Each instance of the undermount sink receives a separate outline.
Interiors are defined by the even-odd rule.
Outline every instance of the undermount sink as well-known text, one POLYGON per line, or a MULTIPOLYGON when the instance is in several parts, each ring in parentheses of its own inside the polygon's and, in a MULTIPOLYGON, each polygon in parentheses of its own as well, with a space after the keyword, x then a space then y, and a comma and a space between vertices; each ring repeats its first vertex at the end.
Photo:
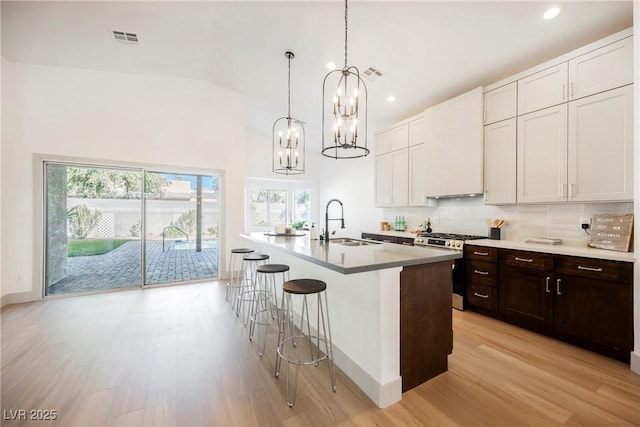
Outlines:
POLYGON ((336 238, 328 240, 330 243, 334 243, 339 244, 346 246, 361 246, 374 245, 381 244, 378 242, 376 242, 360 240, 347 238, 336 238))

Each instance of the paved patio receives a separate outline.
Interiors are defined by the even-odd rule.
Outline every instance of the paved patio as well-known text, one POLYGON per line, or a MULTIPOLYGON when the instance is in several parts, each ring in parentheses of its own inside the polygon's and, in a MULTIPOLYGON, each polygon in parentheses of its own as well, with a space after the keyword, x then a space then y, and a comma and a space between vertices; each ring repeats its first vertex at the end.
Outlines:
MULTIPOLYGON (((140 286, 141 280, 141 268, 140 241, 130 241, 110 252, 102 255, 74 257, 67 258, 67 276, 63 279, 49 287, 48 295, 53 295, 109 289, 125 288, 140 286)), ((147 273, 146 284, 153 284, 218 278, 218 247, 202 249, 199 253, 194 250, 175 250, 172 242, 167 244, 163 253, 161 241, 147 241, 146 255, 147 259, 147 273)))

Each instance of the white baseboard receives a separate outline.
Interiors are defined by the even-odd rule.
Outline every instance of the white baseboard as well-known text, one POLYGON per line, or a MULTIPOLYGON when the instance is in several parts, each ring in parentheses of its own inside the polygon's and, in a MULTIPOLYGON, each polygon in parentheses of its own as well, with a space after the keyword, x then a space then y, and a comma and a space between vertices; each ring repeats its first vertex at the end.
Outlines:
POLYGON ((640 353, 632 352, 630 354, 630 366, 631 370, 639 374, 640 374, 640 353))
POLYGON ((334 362, 378 407, 385 408, 401 400, 402 398, 402 378, 399 376, 395 379, 385 384, 381 384, 372 377, 350 358, 334 345, 333 348, 334 362))
POLYGON ((36 301, 40 299, 37 295, 36 297, 33 292, 24 292, 20 293, 14 293, 3 295, 0 299, 0 308, 11 304, 15 304, 36 301))

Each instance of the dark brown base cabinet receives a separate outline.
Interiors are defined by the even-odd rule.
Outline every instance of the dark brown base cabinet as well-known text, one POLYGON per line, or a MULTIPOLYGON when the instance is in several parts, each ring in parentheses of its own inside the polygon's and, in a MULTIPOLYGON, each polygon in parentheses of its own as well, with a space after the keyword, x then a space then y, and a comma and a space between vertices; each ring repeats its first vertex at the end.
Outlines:
POLYGON ((628 363, 633 344, 633 263, 548 254, 465 245, 465 256, 467 263, 467 301, 469 308, 514 324, 539 332, 628 363), (491 282, 486 280, 490 273, 480 279, 477 272, 482 270, 477 268, 477 253, 486 253, 488 248, 496 251, 495 262, 497 271, 491 282), (481 293, 482 289, 492 292, 481 293))

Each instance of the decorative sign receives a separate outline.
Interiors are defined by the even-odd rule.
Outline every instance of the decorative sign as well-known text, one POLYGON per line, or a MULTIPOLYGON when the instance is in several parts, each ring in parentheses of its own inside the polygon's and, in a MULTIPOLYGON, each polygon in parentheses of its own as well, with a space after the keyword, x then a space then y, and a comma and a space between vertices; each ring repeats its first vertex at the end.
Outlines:
POLYGON ((599 214, 593 216, 591 220, 591 237, 588 246, 591 247, 626 252, 631 250, 633 238, 633 214, 599 214))

